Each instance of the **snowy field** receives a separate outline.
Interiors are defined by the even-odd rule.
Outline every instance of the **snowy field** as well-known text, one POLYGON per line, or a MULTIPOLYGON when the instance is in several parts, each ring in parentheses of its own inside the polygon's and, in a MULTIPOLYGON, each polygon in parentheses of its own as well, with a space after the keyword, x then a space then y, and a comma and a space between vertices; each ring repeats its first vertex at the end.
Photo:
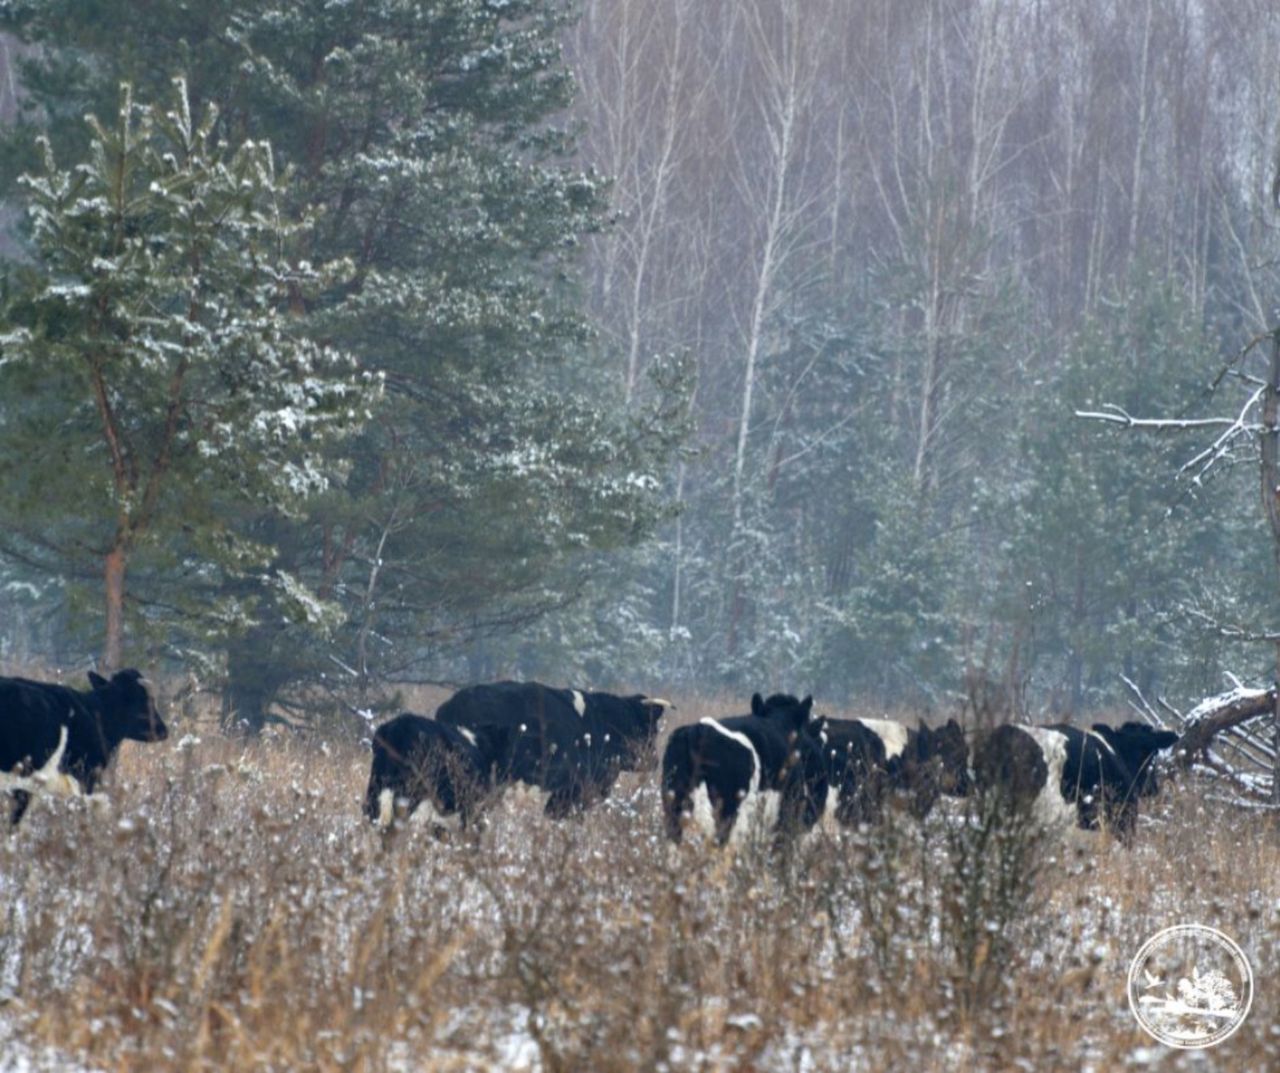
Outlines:
POLYGON ((1115 1070, 1119 1069, 1273 1071, 1280 1067, 1280 833, 1268 818, 1203 803, 1195 784, 1175 786, 1145 813, 1133 851, 1093 838, 1059 843, 1036 832, 986 833, 952 811, 921 826, 902 816, 873 832, 820 834, 783 861, 748 849, 732 858, 662 841, 655 778, 628 778, 617 798, 580 821, 552 824, 522 801, 506 801, 476 840, 443 844, 411 831, 385 847, 358 813, 369 761, 363 749, 268 741, 245 748, 208 736, 176 748, 125 747, 105 812, 74 802, 41 805, 0 848, 0 1073, 202 1070, 418 1073, 441 1070, 668 1071, 1115 1070), (1128 962, 1151 933, 1184 920, 1210 924, 1237 938, 1253 966, 1257 993, 1250 1017, 1236 1034, 1209 1052, 1176 1052, 1151 1041, 1134 1022, 1125 999, 1128 962))

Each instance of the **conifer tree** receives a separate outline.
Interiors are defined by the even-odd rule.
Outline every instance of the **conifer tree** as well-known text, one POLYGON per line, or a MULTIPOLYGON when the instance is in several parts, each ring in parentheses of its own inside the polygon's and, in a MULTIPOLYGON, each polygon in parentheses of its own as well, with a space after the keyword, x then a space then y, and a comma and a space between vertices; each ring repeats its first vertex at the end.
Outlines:
MULTIPOLYGON (((559 119, 575 88, 558 43, 572 7, 558 0, 385 0, 359 5, 261 0, 203 6, 198 19, 178 0, 149 5, 145 19, 130 4, 103 0, 90 12, 77 3, 13 1, 4 7, 9 28, 43 48, 25 73, 34 122, 46 124, 55 145, 75 141, 62 117, 101 97, 104 80, 186 70, 196 98, 219 102, 222 128, 238 137, 267 138, 295 173, 285 201, 294 213, 314 216, 317 225, 291 247, 297 262, 349 261, 353 270, 343 282, 292 302, 308 329, 386 376, 387 394, 377 421, 348 445, 349 477, 293 520, 270 510, 240 517, 240 535, 275 550, 274 567, 301 580, 340 613, 341 626, 324 646, 306 624, 278 615, 229 650, 231 709, 255 726, 282 689, 343 665, 360 680, 408 672, 477 633, 518 627, 575 596, 567 560, 581 553, 639 542, 665 515, 657 472, 679 430, 680 377, 668 378, 652 409, 625 409, 618 371, 604 360, 574 278, 584 239, 604 223, 607 186, 577 161, 574 136, 559 119)), ((253 593, 235 588, 225 598, 248 599, 253 593)))
MULTIPOLYGON (((0 396, 5 399, 0 435, 0 491, 9 525, 9 547, 66 576, 101 580, 104 665, 120 667, 128 643, 127 620, 233 625, 251 611, 224 598, 177 613, 173 591, 184 576, 193 590, 207 590, 221 578, 262 572, 272 555, 230 524, 245 507, 293 513, 338 475, 322 444, 361 427, 381 386, 377 376, 360 371, 351 355, 298 333, 288 314, 288 296, 331 283, 334 271, 284 259, 295 229, 280 215, 285 179, 276 174, 272 148, 262 141, 226 147, 214 135, 216 109, 195 117, 180 79, 168 110, 137 102, 126 84, 114 123, 91 120, 88 159, 70 167, 60 166, 46 140, 41 170, 25 177, 36 262, 13 297, 0 366, 0 396), (152 573, 163 560, 168 584, 144 586, 144 602, 131 601, 131 568, 138 559, 152 573)), ((269 583, 301 610, 315 606, 297 579, 277 570, 269 583)))

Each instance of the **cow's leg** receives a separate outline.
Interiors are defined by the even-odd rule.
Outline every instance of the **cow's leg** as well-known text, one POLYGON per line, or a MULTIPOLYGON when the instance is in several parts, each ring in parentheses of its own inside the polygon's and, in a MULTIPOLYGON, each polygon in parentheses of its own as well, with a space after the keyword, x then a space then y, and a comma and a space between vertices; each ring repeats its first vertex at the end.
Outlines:
POLYGON ((711 805, 712 813, 715 818, 715 836, 716 844, 722 847, 728 843, 737 819, 740 804, 740 800, 734 793, 726 797, 712 791, 708 785, 708 795, 711 805))
POLYGON ((1112 809, 1109 802, 1103 807, 1098 798, 1104 794, 1100 788, 1079 794, 1076 802, 1077 808, 1078 828, 1094 831, 1098 830, 1101 825, 1100 820, 1104 815, 1107 819, 1108 825, 1113 824, 1112 809))
POLYGON ((1135 833, 1137 812, 1136 803, 1128 797, 1118 800, 1108 797, 1105 801, 1103 812, 1106 818, 1108 828, 1122 844, 1127 847, 1131 845, 1135 833))
POLYGON ((13 790, 10 822, 11 827, 17 827, 30 803, 31 795, 27 790, 13 790))
POLYGON ((581 811, 583 807, 581 789, 575 786, 571 788, 552 792, 548 798, 544 810, 547 817, 557 820, 561 820, 581 811))
POLYGON ((865 765, 857 774, 856 788, 853 797, 853 819, 855 823, 879 824, 883 818, 883 809, 886 790, 886 775, 882 768, 877 765, 865 765))
POLYGON ((685 814, 691 811, 689 796, 672 788, 668 788, 663 791, 663 809, 664 829, 668 837, 672 842, 679 843, 682 839, 685 814))

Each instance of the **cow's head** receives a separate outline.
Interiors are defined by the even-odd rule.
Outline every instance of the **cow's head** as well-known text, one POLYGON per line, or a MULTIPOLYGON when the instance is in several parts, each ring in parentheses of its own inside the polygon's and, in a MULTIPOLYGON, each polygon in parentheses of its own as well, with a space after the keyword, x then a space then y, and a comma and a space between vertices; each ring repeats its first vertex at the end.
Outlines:
POLYGON ((951 718, 946 725, 933 730, 920 720, 904 755, 907 769, 907 787, 910 793, 912 813, 919 818, 926 817, 942 794, 959 797, 968 795, 970 788, 968 753, 963 730, 955 720, 951 718))
POLYGON ((938 759, 940 768, 939 779, 942 792, 951 796, 962 797, 969 795, 971 787, 970 783, 968 750, 963 727, 952 717, 945 725, 931 731, 933 755, 938 759))
POLYGON ((150 691, 150 684, 137 669, 125 669, 115 673, 109 681, 91 670, 88 675, 93 694, 106 718, 122 738, 145 742, 163 741, 168 737, 168 729, 156 706, 150 691))
POLYGON ((1134 721, 1125 723, 1116 729, 1101 723, 1093 725, 1093 730, 1107 742, 1124 763, 1133 778, 1134 795, 1141 797, 1150 797, 1158 794, 1159 786, 1154 761, 1156 754, 1175 745, 1179 736, 1172 731, 1156 729, 1144 723, 1134 721))
POLYGON ((630 722, 637 730, 623 759, 624 770, 647 772, 656 769, 659 760, 656 745, 666 711, 676 708, 671 702, 660 698, 652 698, 642 694, 637 694, 623 699, 630 714, 630 722))
POLYGON ((751 706, 752 714, 758 717, 768 718, 783 725, 792 732, 799 733, 810 723, 813 701, 812 695, 806 696, 802 701, 789 694, 775 694, 765 699, 758 692, 752 695, 751 706))

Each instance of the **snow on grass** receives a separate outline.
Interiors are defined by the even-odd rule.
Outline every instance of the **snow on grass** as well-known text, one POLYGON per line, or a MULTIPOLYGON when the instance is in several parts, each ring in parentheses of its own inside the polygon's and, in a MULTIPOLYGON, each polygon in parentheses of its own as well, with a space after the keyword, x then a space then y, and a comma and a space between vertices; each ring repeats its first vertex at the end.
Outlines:
POLYGON ((447 1069, 724 1071, 745 1068, 821 1071, 1044 1070, 1187 1067, 1179 1057, 1155 1063, 1126 1007, 1127 962, 1150 933, 1182 919, 1218 926, 1242 943, 1259 979, 1251 1021, 1213 1056, 1231 1070, 1278 1069, 1276 965, 1280 963, 1279 857, 1269 820, 1206 802, 1190 780, 1150 803, 1132 851, 1099 837, 1036 841, 1037 874, 1026 900, 1010 907, 983 900, 981 859, 971 857, 973 883, 955 885, 956 845, 970 822, 953 806, 923 826, 896 814, 882 827, 817 836, 786 857, 669 847, 662 837, 655 777, 626 775, 612 800, 580 819, 555 824, 514 794, 493 809, 481 831, 440 842, 413 830, 382 839, 359 812, 370 754, 354 744, 317 747, 287 740, 243 746, 188 728, 182 749, 125 749, 113 782, 110 820, 67 802, 36 809, 0 846, 0 1073, 113 1070, 364 1068, 409 1073, 447 1069), (1008 949, 984 976, 984 950, 1008 949))

